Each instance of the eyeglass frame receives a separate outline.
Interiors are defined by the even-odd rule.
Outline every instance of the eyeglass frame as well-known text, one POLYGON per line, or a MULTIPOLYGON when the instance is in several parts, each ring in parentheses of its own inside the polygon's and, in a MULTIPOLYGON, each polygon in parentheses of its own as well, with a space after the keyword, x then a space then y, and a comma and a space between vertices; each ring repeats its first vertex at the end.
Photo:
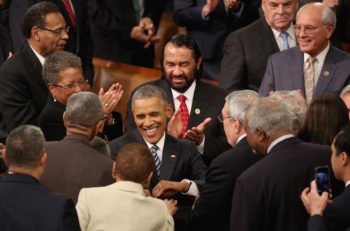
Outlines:
POLYGON ((71 27, 67 26, 64 28, 59 28, 55 30, 49 29, 44 27, 40 27, 38 26, 39 29, 48 31, 53 33, 57 35, 60 35, 64 32, 68 34, 68 33, 70 29, 70 28, 71 27))
POLYGON ((219 114, 217 117, 217 118, 219 121, 219 122, 223 123, 223 122, 225 118, 232 119, 231 117, 227 116, 228 117, 224 116, 222 115, 224 114, 219 114))
POLYGON ((83 84, 87 84, 89 83, 87 79, 82 79, 84 80, 79 80, 78 82, 74 82, 64 85, 62 85, 55 83, 52 84, 53 86, 58 87, 69 90, 71 90, 77 87, 77 86, 81 87, 85 85, 83 84), (68 85, 72 84, 72 87, 68 86, 68 85))

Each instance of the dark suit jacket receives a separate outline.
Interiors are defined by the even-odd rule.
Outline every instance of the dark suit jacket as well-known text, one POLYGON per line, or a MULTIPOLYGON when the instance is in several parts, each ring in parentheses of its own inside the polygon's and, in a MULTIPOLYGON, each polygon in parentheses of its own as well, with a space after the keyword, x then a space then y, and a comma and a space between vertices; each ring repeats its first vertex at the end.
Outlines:
POLYGON ((71 28, 69 32, 69 38, 65 47, 65 50, 69 51, 75 54, 81 58, 83 65, 83 73, 85 78, 88 79, 92 86, 94 73, 93 72, 92 58, 93 52, 93 46, 90 34, 87 17, 86 0, 70 0, 73 6, 75 14, 76 27, 77 31, 74 31, 69 15, 62 2, 62 0, 11 0, 9 19, 11 31, 11 35, 13 42, 14 49, 17 50, 24 44, 25 40, 20 28, 22 19, 27 9, 36 3, 44 1, 52 2, 56 4, 60 7, 60 11, 63 16, 65 20, 67 25, 71 28))
POLYGON ((8 132, 21 125, 26 124, 37 124, 37 120, 41 111, 44 107, 46 103, 48 93, 48 89, 42 78, 42 66, 38 59, 28 44, 26 44, 23 48, 14 54, 14 56, 5 62, 0 68, 0 110, 2 117, 1 129, 2 129, 8 132))
MULTIPOLYGON (((217 115, 220 114, 225 102, 226 91, 214 85, 198 80, 197 83, 192 104, 192 107, 187 127, 188 130, 198 125, 207 117, 211 117, 212 121, 207 126, 205 130, 205 138, 204 151, 202 157, 205 163, 209 166, 210 162, 217 156, 230 148, 227 142, 222 123, 218 122, 217 115), (200 113, 196 114, 196 109, 200 109, 200 113)), ((133 93, 140 87, 144 85, 149 84, 162 88, 168 96, 168 103, 174 105, 173 98, 170 85, 168 83, 165 79, 160 79, 153 81, 144 84, 135 89, 131 95, 128 105, 128 108, 125 121, 125 131, 128 132, 132 130, 136 127, 131 110, 131 101, 133 93)))
POLYGON ((176 0, 174 3, 174 9, 173 11, 175 23, 181 26, 185 26, 188 34, 190 36, 195 40, 199 47, 202 54, 203 62, 202 61, 203 69, 203 77, 207 79, 219 80, 220 64, 223 55, 222 52, 223 43, 228 33, 234 30, 245 26, 257 19, 258 19, 258 13, 257 8, 245 3, 240 17, 233 15, 233 12, 226 13, 223 1, 219 1, 216 8, 209 16, 209 20, 204 20, 202 17, 202 7, 206 4, 207 0, 176 0))
MULTIPOLYGON (((154 51, 154 46, 150 46, 147 50, 143 48, 144 44, 136 41, 130 38, 130 33, 133 27, 138 25, 134 8, 131 0, 88 0, 88 14, 92 37, 95 47, 94 56, 105 59, 125 63, 150 67, 153 67, 154 51)), ((164 6, 165 1, 159 0, 144 0, 145 6, 143 17, 150 17, 156 26, 158 25, 164 6)))
POLYGON ((250 25, 237 31, 233 32, 226 38, 223 50, 223 59, 221 63, 221 67, 219 85, 220 86, 229 91, 241 89, 250 89, 258 91, 265 72, 267 61, 269 56, 274 53, 279 52, 279 49, 271 28, 266 22, 265 18, 263 17, 250 25))
POLYGON ((40 180, 43 185, 72 199, 76 204, 79 192, 84 187, 90 187, 105 186, 114 183, 115 181, 112 177, 112 171, 113 161, 98 152, 89 145, 90 140, 86 137, 78 134, 72 134, 66 136, 62 141, 54 142, 47 142, 47 153, 48 155, 46 168, 40 180))
MULTIPOLYGON (((301 231, 306 230, 307 226, 308 215, 300 199, 301 191, 307 187, 314 178, 315 174, 314 169, 318 166, 330 165, 331 150, 329 146, 307 143, 303 142, 296 138, 292 137, 282 141, 272 148, 269 154, 263 159, 248 169, 238 178, 236 183, 232 202, 231 221, 231 231, 237 230, 242 231, 266 230, 267 231, 301 231)), ((340 182, 335 180, 332 174, 331 179, 334 194, 339 195, 340 188, 339 187, 340 182)))
POLYGON ((10 50, 11 52, 12 50, 12 43, 9 34, 7 30, 4 26, 0 24, 0 66, 8 58, 10 50))
POLYGON ((191 226, 190 230, 199 230, 203 231, 208 230, 218 230, 222 231, 229 230, 232 196, 236 180, 244 171, 263 157, 264 156, 255 154, 254 153, 244 137, 233 149, 229 150, 217 157, 211 164, 207 172, 205 183, 201 188, 200 195, 196 202, 195 207, 191 214, 191 226))
POLYGON ((0 181, 0 226, 2 231, 31 231, 44 230, 61 231, 80 230, 78 218, 73 202, 69 199, 59 194, 52 192, 47 188, 42 186, 37 179, 29 175, 17 174, 6 174, 0 181))
MULTIPOLYGON (((303 93, 305 95, 303 63, 304 63, 304 53, 300 51, 299 46, 273 55, 269 58, 265 75, 259 90, 259 94, 266 97, 270 91, 281 90, 295 90, 300 89, 303 93)), ((330 47, 325 59, 317 84, 313 94, 313 99, 327 93, 332 93, 339 94, 344 87, 350 83, 350 71, 349 67, 350 63, 350 55, 330 45, 330 47)))
MULTIPOLYGON (((66 107, 57 101, 58 102, 54 102, 51 94, 49 94, 46 106, 44 108, 39 116, 38 125, 42 130, 45 136, 46 141, 55 141, 62 140, 66 135, 66 129, 64 125, 63 118, 63 114, 66 107)), ((101 138, 105 138, 105 134, 109 140, 122 136, 123 132, 122 129, 123 125, 121 115, 119 112, 112 112, 112 116, 114 117, 115 121, 115 125, 104 125, 104 132, 98 134, 101 138)))

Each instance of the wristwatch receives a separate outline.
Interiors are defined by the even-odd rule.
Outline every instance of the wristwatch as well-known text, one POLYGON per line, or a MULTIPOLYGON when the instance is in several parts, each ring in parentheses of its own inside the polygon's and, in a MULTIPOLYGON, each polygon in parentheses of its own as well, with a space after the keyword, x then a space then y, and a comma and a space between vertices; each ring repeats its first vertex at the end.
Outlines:
POLYGON ((189 190, 191 186, 192 182, 192 181, 185 179, 181 181, 183 182, 187 182, 189 186, 188 185, 188 189, 183 191, 182 193, 187 193, 189 190))

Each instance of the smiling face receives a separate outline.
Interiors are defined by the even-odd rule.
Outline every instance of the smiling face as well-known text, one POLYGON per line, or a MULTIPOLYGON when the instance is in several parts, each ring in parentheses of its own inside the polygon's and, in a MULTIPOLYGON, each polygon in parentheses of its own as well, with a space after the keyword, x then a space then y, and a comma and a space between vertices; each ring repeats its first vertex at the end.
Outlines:
POLYGON ((284 32, 288 29, 292 22, 295 16, 295 13, 298 7, 298 1, 296 0, 263 0, 262 3, 262 8, 264 12, 265 18, 268 24, 273 28, 280 32, 284 32))
MULTIPOLYGON (((43 29, 37 28, 38 32, 38 37, 40 45, 39 53, 44 57, 53 53, 59 51, 63 50, 69 37, 67 33, 68 32, 63 31, 60 33, 54 33, 54 32, 43 29)), ((66 27, 66 23, 63 17, 60 13, 54 12, 46 15, 46 23, 45 28, 50 30, 57 31, 66 27)))
POLYGON ((201 59, 196 63, 194 56, 193 51, 185 46, 179 47, 175 46, 173 43, 169 42, 166 46, 164 50, 163 61, 163 69, 165 77, 168 82, 172 88, 180 92, 185 92, 191 85, 195 78, 200 66, 201 59))
POLYGON ((309 5, 305 7, 298 13, 296 21, 296 35, 299 45, 301 51, 307 53, 313 57, 317 56, 317 55, 327 47, 330 36, 331 37, 334 27, 334 26, 330 24, 324 25, 322 21, 323 9, 323 5, 309 5), (309 28, 306 32, 305 28, 309 28))
POLYGON ((133 114, 136 126, 143 137, 146 141, 152 144, 156 144, 162 137, 165 131, 167 124, 167 118, 170 118, 172 111, 171 105, 165 106, 163 102, 157 97, 152 97, 145 99, 135 99, 133 103, 133 114))

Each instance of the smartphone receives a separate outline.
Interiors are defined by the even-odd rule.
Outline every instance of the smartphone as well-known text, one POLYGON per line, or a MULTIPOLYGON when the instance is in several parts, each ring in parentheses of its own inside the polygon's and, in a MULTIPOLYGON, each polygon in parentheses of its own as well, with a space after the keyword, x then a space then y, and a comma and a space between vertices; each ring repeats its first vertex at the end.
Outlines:
POLYGON ((325 191, 329 193, 330 189, 330 174, 329 167, 327 166, 320 166, 315 168, 315 178, 318 191, 318 192, 320 195, 325 191))

